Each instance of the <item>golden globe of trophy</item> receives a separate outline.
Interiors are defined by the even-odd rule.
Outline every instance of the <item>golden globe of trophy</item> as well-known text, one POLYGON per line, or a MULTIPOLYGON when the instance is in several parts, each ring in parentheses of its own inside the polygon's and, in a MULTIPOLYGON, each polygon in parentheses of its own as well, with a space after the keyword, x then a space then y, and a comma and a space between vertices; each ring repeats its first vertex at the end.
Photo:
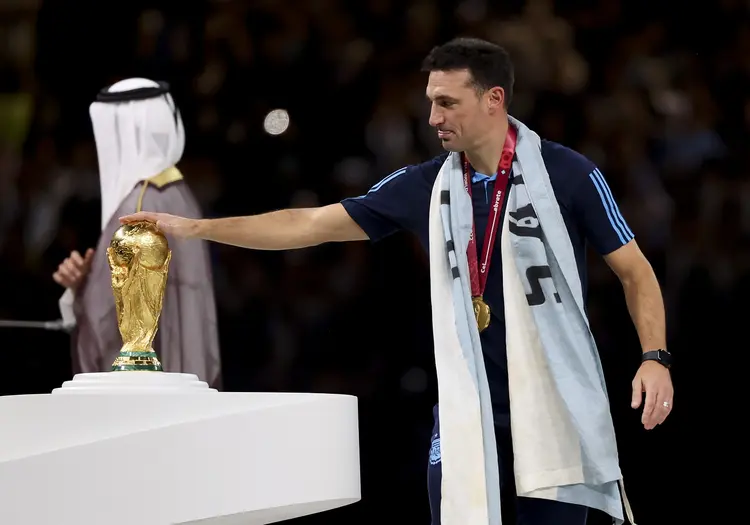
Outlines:
POLYGON ((155 337, 162 308, 171 254, 166 236, 152 223, 144 221, 122 225, 114 234, 107 250, 108 261, 111 269, 111 282, 115 301, 118 324, 123 343, 119 354, 112 366, 112 371, 163 371, 162 366, 152 346, 155 337))

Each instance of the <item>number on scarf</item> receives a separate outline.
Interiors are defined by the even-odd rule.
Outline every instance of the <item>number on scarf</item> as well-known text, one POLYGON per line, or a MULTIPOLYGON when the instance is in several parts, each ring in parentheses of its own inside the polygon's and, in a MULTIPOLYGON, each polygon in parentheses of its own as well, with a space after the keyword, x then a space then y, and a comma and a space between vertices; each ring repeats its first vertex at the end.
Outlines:
MULTIPOLYGON (((543 304, 547 301, 543 283, 544 282, 557 303, 561 303, 561 299, 554 287, 550 267, 546 265, 530 266, 526 271, 526 276, 531 293, 526 295, 529 306, 537 306, 543 304)), ((527 204, 514 211, 509 212, 509 231, 519 237, 533 237, 543 242, 543 232, 535 210, 531 204, 527 204)))
POLYGON ((525 237, 534 237, 542 240, 542 230, 540 226, 538 218, 531 204, 527 204, 516 211, 509 212, 509 231, 515 235, 525 237))
MULTIPOLYGON (((526 295, 529 306, 537 306, 545 303, 547 299, 542 284, 542 279, 548 279, 551 287, 553 287, 551 271, 549 265, 535 266, 529 267, 526 271, 526 276, 532 292, 526 295)), ((557 303, 561 303, 561 299, 558 293, 554 290, 553 295, 557 303)))

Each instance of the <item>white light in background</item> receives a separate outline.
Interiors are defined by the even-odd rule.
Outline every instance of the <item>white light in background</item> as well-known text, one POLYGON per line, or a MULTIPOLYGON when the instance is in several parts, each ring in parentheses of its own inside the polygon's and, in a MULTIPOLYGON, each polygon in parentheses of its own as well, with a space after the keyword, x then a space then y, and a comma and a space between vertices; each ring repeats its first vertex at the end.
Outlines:
POLYGON ((279 135, 283 133, 288 129, 290 122, 290 118, 288 112, 283 109, 274 109, 267 114, 264 120, 263 127, 266 132, 271 135, 279 135))

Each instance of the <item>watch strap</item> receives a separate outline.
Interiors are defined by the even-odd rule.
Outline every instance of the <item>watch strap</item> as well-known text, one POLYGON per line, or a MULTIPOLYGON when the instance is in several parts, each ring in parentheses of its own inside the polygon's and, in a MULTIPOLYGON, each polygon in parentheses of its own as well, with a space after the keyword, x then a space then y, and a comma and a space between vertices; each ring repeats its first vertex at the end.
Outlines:
POLYGON ((647 351, 642 354, 642 362, 653 360, 658 362, 664 366, 669 369, 672 365, 672 361, 673 361, 671 353, 666 350, 662 349, 647 351))

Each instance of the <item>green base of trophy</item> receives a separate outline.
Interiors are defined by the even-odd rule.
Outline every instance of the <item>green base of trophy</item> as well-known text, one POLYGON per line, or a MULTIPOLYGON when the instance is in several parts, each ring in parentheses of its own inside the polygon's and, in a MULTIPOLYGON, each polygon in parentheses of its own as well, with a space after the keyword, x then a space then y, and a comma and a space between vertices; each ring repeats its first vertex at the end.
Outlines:
POLYGON ((163 371, 163 368, 154 351, 139 352, 135 351, 122 351, 117 357, 112 366, 112 371, 163 371))

